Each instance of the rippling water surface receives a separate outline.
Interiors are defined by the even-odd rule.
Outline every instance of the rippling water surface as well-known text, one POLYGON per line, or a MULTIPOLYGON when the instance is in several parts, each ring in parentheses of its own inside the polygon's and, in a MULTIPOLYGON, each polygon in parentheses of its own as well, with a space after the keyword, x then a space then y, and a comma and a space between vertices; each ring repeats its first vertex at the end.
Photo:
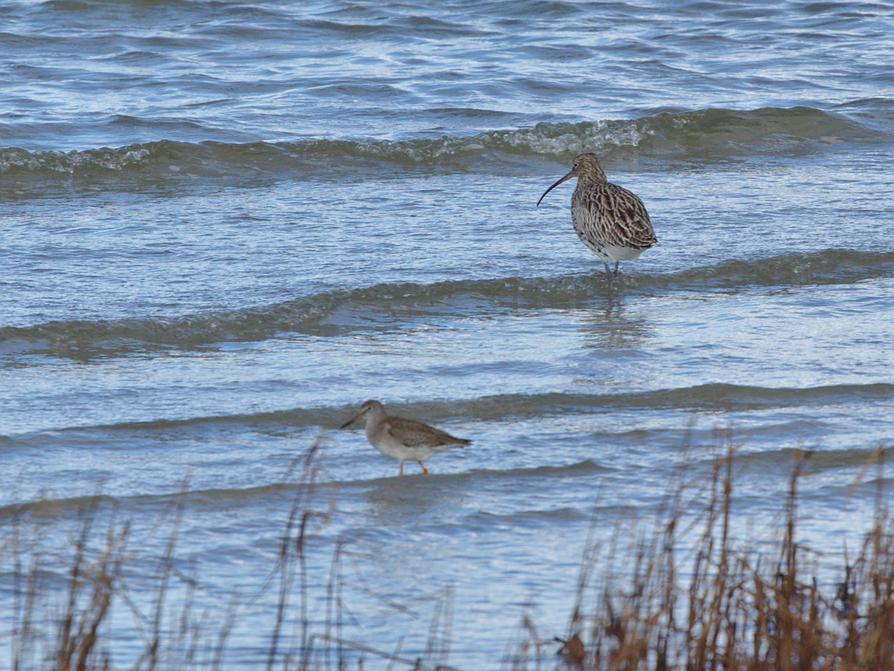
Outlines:
MULTIPOLYGON (((310 570, 322 581, 336 541, 344 541, 352 639, 413 656, 424 647, 433 605, 450 588, 454 606, 452 663, 467 669, 496 668, 523 614, 530 613, 548 635, 563 632, 593 506, 597 533, 610 534, 618 520, 653 514, 675 472, 696 478, 716 454, 715 426, 731 427, 742 444, 739 487, 743 520, 769 538, 779 518, 790 465, 799 447, 816 451, 803 485, 809 541, 833 554, 863 525, 877 490, 851 486, 873 449, 894 437, 893 317, 894 10, 889 3, 857 2, 401 2, 239 2, 52 0, 0 3, 0 446, 0 513, 63 535, 94 492, 132 519, 146 556, 160 556, 166 539, 152 532, 159 512, 189 477, 181 554, 200 575, 197 600, 209 608, 260 588, 273 564, 294 488, 283 480, 293 459, 323 432, 324 475, 337 509, 317 539, 310 570), (627 264, 615 291, 570 227, 567 185, 534 208, 538 195, 584 150, 599 152, 610 178, 643 197, 662 245, 627 264), (368 396, 476 442, 471 448, 434 457, 431 477, 396 478, 397 465, 369 448, 361 431, 332 431, 368 396)), ((250 600, 232 638, 231 659, 246 668, 262 668, 269 640, 250 625, 271 607, 273 597, 250 600)), ((122 634, 120 660, 136 645, 122 634)), ((63 561, 45 571, 65 575, 63 561)))

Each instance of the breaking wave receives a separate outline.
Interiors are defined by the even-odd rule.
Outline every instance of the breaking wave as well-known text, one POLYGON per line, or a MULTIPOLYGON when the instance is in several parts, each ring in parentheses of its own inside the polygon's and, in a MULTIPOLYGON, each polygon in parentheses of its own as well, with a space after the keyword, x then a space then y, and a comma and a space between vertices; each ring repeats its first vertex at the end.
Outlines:
POLYGON ((20 148, 0 148, 0 173, 8 179, 82 179, 125 178, 180 179, 200 177, 271 175, 279 173, 332 176, 337 174, 387 170, 462 171, 492 170, 508 164, 519 165, 533 158, 565 162, 580 151, 596 151, 612 162, 644 158, 681 161, 721 161, 754 155, 792 156, 811 153, 842 144, 876 142, 886 137, 882 131, 870 128, 843 114, 806 107, 789 108, 765 108, 747 111, 722 109, 656 114, 635 119, 572 123, 541 123, 531 128, 493 131, 473 136, 394 141, 378 140, 320 140, 248 143, 157 141, 120 147, 64 151, 30 151, 20 148))

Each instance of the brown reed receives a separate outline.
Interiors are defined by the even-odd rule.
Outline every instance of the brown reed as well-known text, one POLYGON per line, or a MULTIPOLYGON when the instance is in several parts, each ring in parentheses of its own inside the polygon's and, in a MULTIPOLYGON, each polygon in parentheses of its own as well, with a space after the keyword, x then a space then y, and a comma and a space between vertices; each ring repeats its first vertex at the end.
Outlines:
MULTIPOLYGON (((803 452, 794 463, 783 511, 781 535, 766 562, 749 543, 733 538, 735 447, 714 462, 706 491, 687 498, 689 484, 681 480, 671 490, 653 528, 627 547, 618 532, 605 544, 594 531, 589 536, 571 604, 569 622, 558 656, 530 619, 524 618, 521 638, 505 663, 518 671, 562 666, 583 671, 741 670, 746 671, 894 671, 894 530, 880 483, 873 520, 854 558, 844 555, 840 580, 831 585, 816 578, 817 563, 798 539, 798 487, 810 456, 803 452)), ((164 516, 171 528, 153 576, 155 594, 150 613, 139 613, 130 596, 127 567, 142 555, 131 544, 131 525, 111 516, 100 530, 97 520, 101 496, 84 506, 79 532, 72 540, 65 588, 52 590, 43 583, 42 568, 51 562, 29 548, 21 516, 16 516, 0 547, 0 556, 12 567, 14 590, 9 633, 10 669, 72 671, 227 668, 227 641, 242 604, 234 601, 222 616, 214 620, 194 612, 192 594, 197 580, 177 570, 177 547, 187 487, 174 499, 164 516), (124 667, 114 666, 110 619, 114 602, 132 609, 144 625, 141 653, 124 667), (168 597, 174 584, 187 585, 186 597, 173 606, 168 597)), ((343 571, 344 544, 337 543, 325 586, 310 582, 306 555, 314 527, 327 524, 336 509, 316 496, 322 461, 319 443, 296 459, 292 504, 286 516, 276 562, 264 587, 276 591, 275 606, 265 627, 270 640, 262 662, 268 670, 364 669, 366 664, 419 669, 447 669, 454 612, 452 593, 446 592, 429 626, 426 649, 421 657, 402 656, 398 640, 391 652, 343 637, 346 608, 343 571), (325 591, 326 610, 323 627, 310 611, 315 589, 325 591), (288 634, 286 623, 297 620, 296 634, 288 634)), ((874 459, 881 470, 884 450, 878 449, 874 459)))

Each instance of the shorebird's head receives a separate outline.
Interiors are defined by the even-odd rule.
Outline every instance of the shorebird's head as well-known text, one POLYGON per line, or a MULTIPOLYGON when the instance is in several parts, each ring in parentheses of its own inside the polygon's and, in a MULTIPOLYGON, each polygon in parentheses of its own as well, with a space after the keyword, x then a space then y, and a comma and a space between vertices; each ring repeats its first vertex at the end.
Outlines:
POLYGON ((384 414, 384 407, 378 400, 366 400, 361 406, 355 415, 340 427, 342 430, 361 418, 367 418, 381 414, 384 414))
POLYGON ((606 181, 606 177, 597 156, 592 153, 583 153, 574 158, 571 171, 551 185, 542 195, 537 203, 538 206, 543 199, 553 188, 566 181, 577 176, 581 182, 588 183, 592 182, 597 183, 606 181))

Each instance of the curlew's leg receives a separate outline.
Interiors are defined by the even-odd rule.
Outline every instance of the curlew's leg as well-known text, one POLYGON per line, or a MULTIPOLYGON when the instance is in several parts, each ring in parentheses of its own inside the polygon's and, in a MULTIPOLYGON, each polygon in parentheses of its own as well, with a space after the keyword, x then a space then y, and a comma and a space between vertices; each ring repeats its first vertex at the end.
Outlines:
POLYGON ((606 276, 610 290, 614 290, 615 286, 616 272, 613 273, 610 265, 608 262, 604 261, 605 270, 606 276))
POLYGON ((614 271, 614 276, 617 277, 619 272, 619 261, 616 261, 614 271))
POLYGON ((419 465, 423 468, 422 469, 424 475, 429 475, 429 471, 423 463, 422 461, 418 461, 419 465))
POLYGON ((402 460, 401 459, 400 464, 399 476, 403 476, 404 474, 404 461, 402 460))

